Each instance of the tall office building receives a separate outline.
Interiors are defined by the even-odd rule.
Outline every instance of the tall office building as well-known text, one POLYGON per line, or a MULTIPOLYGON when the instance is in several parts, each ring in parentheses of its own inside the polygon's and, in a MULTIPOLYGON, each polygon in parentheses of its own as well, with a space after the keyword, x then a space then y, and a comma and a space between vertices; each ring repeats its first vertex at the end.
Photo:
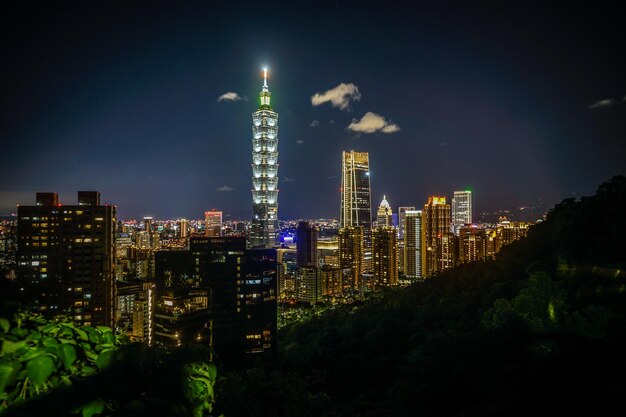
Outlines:
POLYGON ((298 225, 296 232, 297 262, 297 267, 317 267, 317 232, 316 228, 311 226, 308 221, 301 221, 298 225))
POLYGON ((363 237, 363 257, 362 264, 363 272, 367 272, 371 271, 372 251, 371 239, 372 227, 371 198, 370 182, 369 157, 368 152, 357 152, 352 150, 343 152, 342 157, 341 209, 340 218, 340 227, 344 228, 351 227, 362 227, 363 237))
POLYGON ((399 207, 398 210, 398 237, 399 241, 403 241, 404 239, 405 222, 406 214, 407 211, 414 211, 416 207, 399 207))
POLYGON ((458 235, 461 227, 472 223, 472 193, 469 189, 465 191, 454 191, 452 202, 452 225, 454 229, 454 233, 458 235))
POLYGON ((404 259, 403 269, 406 276, 411 279, 421 279, 423 276, 423 239, 422 210, 405 210, 404 213, 404 259))
POLYGON ((373 277, 376 285, 383 286, 394 286, 398 284, 398 270, 397 247, 397 236, 395 227, 382 225, 375 228, 372 233, 373 251, 373 277))
POLYGON ((423 276, 428 277, 440 270, 441 263, 437 257, 441 252, 441 241, 444 234, 450 232, 451 222, 451 214, 450 205, 446 203, 445 197, 430 196, 424 208, 423 213, 423 223, 424 245, 422 253, 423 276))
POLYGON ((115 249, 116 207, 109 205, 101 205, 99 192, 79 192, 78 205, 60 205, 56 193, 37 193, 36 206, 18 206, 18 246, 17 255, 18 277, 23 284, 25 301, 39 311, 51 314, 67 313, 77 324, 114 326, 115 317, 115 249))
POLYGON ((353 289, 359 288, 361 276, 363 271, 362 265, 363 259, 363 226, 355 227, 344 227, 339 230, 338 238, 339 240, 339 260, 340 268, 346 272, 346 280, 343 280, 344 287, 349 287, 353 289))
POLYGON ((414 211, 416 207, 399 207, 398 212, 396 216, 398 229, 397 231, 398 235, 398 261, 399 271, 404 273, 405 259, 405 244, 404 235, 405 225, 406 211, 414 211))
POLYGON ((220 237, 222 228, 222 212, 214 209, 209 211, 205 211, 205 237, 220 237))
POLYGON ((249 240, 250 247, 271 247, 275 245, 278 226, 278 113, 273 110, 270 104, 270 93, 267 83, 267 70, 264 70, 264 84, 260 96, 260 106, 252 115, 253 124, 252 131, 253 135, 252 142, 252 179, 253 215, 249 240))
POLYGON ((383 199, 380 204, 378 208, 377 215, 377 226, 393 226, 393 213, 391 208, 387 200, 386 201, 386 196, 383 196, 383 199))
POLYGON ((181 302, 190 294, 196 297, 196 290, 208 290, 208 311, 206 315, 201 304, 197 310, 202 316, 201 321, 192 321, 193 327, 203 339, 202 328, 210 329, 210 339, 206 340, 207 345, 211 346, 218 362, 234 366, 238 366, 248 361, 249 357, 264 352, 269 354, 275 352, 277 309, 277 249, 246 249, 246 237, 191 237, 189 250, 161 251, 156 253, 156 289, 161 301, 163 295, 170 297, 169 290, 188 289, 190 293, 182 292, 181 302))

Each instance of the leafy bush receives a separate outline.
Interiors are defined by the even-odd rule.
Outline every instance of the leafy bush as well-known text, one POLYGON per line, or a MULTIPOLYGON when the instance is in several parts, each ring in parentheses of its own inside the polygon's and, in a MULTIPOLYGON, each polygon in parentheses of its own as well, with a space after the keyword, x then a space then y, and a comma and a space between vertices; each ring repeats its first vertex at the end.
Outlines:
MULTIPOLYGON (((0 390, 1 410, 14 404, 32 398, 60 386, 70 386, 76 378, 90 376, 107 368, 113 359, 118 346, 126 342, 124 338, 114 335, 110 328, 106 327, 77 326, 66 318, 60 317, 49 321, 40 315, 22 312, 15 315, 12 321, 0 317, 0 330, 2 337, 2 347, 0 353, 0 390)), ((83 410, 83 414, 87 416, 103 411, 104 402, 100 400, 89 404, 83 410)))

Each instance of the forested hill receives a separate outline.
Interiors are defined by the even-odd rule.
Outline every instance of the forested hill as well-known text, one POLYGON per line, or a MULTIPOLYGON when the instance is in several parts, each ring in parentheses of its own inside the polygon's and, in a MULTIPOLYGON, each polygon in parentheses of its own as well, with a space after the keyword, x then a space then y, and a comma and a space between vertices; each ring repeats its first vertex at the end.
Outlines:
POLYGON ((383 298, 356 308, 334 311, 312 322, 284 329, 281 335, 279 356, 273 363, 261 363, 250 371, 226 374, 217 384, 219 411, 228 416, 360 416, 437 415, 456 416, 601 414, 612 407, 622 408, 626 392, 626 362, 624 356, 626 336, 626 178, 620 175, 601 185, 594 196, 563 201, 550 212, 546 221, 532 228, 528 237, 505 248, 495 261, 478 262, 450 270, 419 284, 385 294, 383 298))

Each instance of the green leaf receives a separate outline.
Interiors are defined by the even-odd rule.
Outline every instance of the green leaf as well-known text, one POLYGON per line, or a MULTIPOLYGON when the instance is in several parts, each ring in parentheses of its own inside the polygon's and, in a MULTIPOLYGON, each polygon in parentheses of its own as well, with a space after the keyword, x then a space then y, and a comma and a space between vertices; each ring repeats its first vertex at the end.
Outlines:
POLYGON ((110 365, 111 362, 113 358, 115 351, 111 349, 110 350, 106 350, 100 353, 97 358, 96 361, 96 366, 97 364, 99 370, 101 371, 110 365))
POLYGON ((43 346, 48 347, 56 347, 59 343, 57 339, 52 337, 47 336, 45 337, 44 337, 42 342, 43 346))
POLYGON ((28 330, 18 327, 13 327, 15 328, 11 329, 10 333, 22 338, 26 337, 28 334, 28 330))
POLYGON ((82 416, 85 417, 92 417, 92 416, 100 414, 104 409, 105 404, 103 400, 102 399, 98 399, 96 400, 91 402, 85 406, 82 410, 82 416))
POLYGON ((45 350, 38 348, 31 348, 28 350, 22 355, 17 358, 20 362, 26 362, 34 358, 43 354, 45 354, 45 350))
POLYGON ((46 355, 42 355, 34 358, 27 362, 27 370, 28 376, 33 383, 37 386, 43 384, 48 379, 55 369, 54 362, 50 356, 46 355))
POLYGON ((57 348, 58 355, 61 359, 66 370, 69 370, 74 362, 77 358, 77 354, 75 348, 70 344, 60 344, 57 348))
POLYGON ((87 341, 88 341, 88 334, 84 330, 79 328, 75 328, 75 331, 78 335, 80 340, 87 341))
POLYGON ((90 376, 95 374, 96 372, 95 368, 88 366, 83 366, 81 369, 81 375, 84 376, 90 376))
POLYGON ((97 330, 104 334, 105 333, 112 333, 112 329, 106 326, 96 326, 97 330))
POLYGON ((3 333, 5 333, 9 332, 10 328, 10 321, 4 318, 0 318, 0 329, 1 329, 3 333))
POLYGON ((1 352, 3 356, 6 355, 11 354, 17 351, 22 348, 27 347, 27 341, 22 340, 20 341, 15 342, 8 340, 4 340, 2 346, 2 350, 1 352))
POLYGON ((4 392, 6 386, 10 384, 13 378, 14 374, 14 369, 11 363, 2 363, 0 366, 0 392, 4 392))

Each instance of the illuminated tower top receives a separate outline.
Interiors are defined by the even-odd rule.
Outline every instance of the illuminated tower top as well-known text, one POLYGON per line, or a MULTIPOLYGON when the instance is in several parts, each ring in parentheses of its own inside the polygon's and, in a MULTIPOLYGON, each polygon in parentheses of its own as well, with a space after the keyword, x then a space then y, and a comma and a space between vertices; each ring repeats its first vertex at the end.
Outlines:
POLYGON ((267 68, 264 68, 264 82, 262 90, 260 93, 260 104, 261 104, 259 109, 271 109, 270 103, 270 99, 271 93, 269 92, 269 88, 267 82, 267 68))

